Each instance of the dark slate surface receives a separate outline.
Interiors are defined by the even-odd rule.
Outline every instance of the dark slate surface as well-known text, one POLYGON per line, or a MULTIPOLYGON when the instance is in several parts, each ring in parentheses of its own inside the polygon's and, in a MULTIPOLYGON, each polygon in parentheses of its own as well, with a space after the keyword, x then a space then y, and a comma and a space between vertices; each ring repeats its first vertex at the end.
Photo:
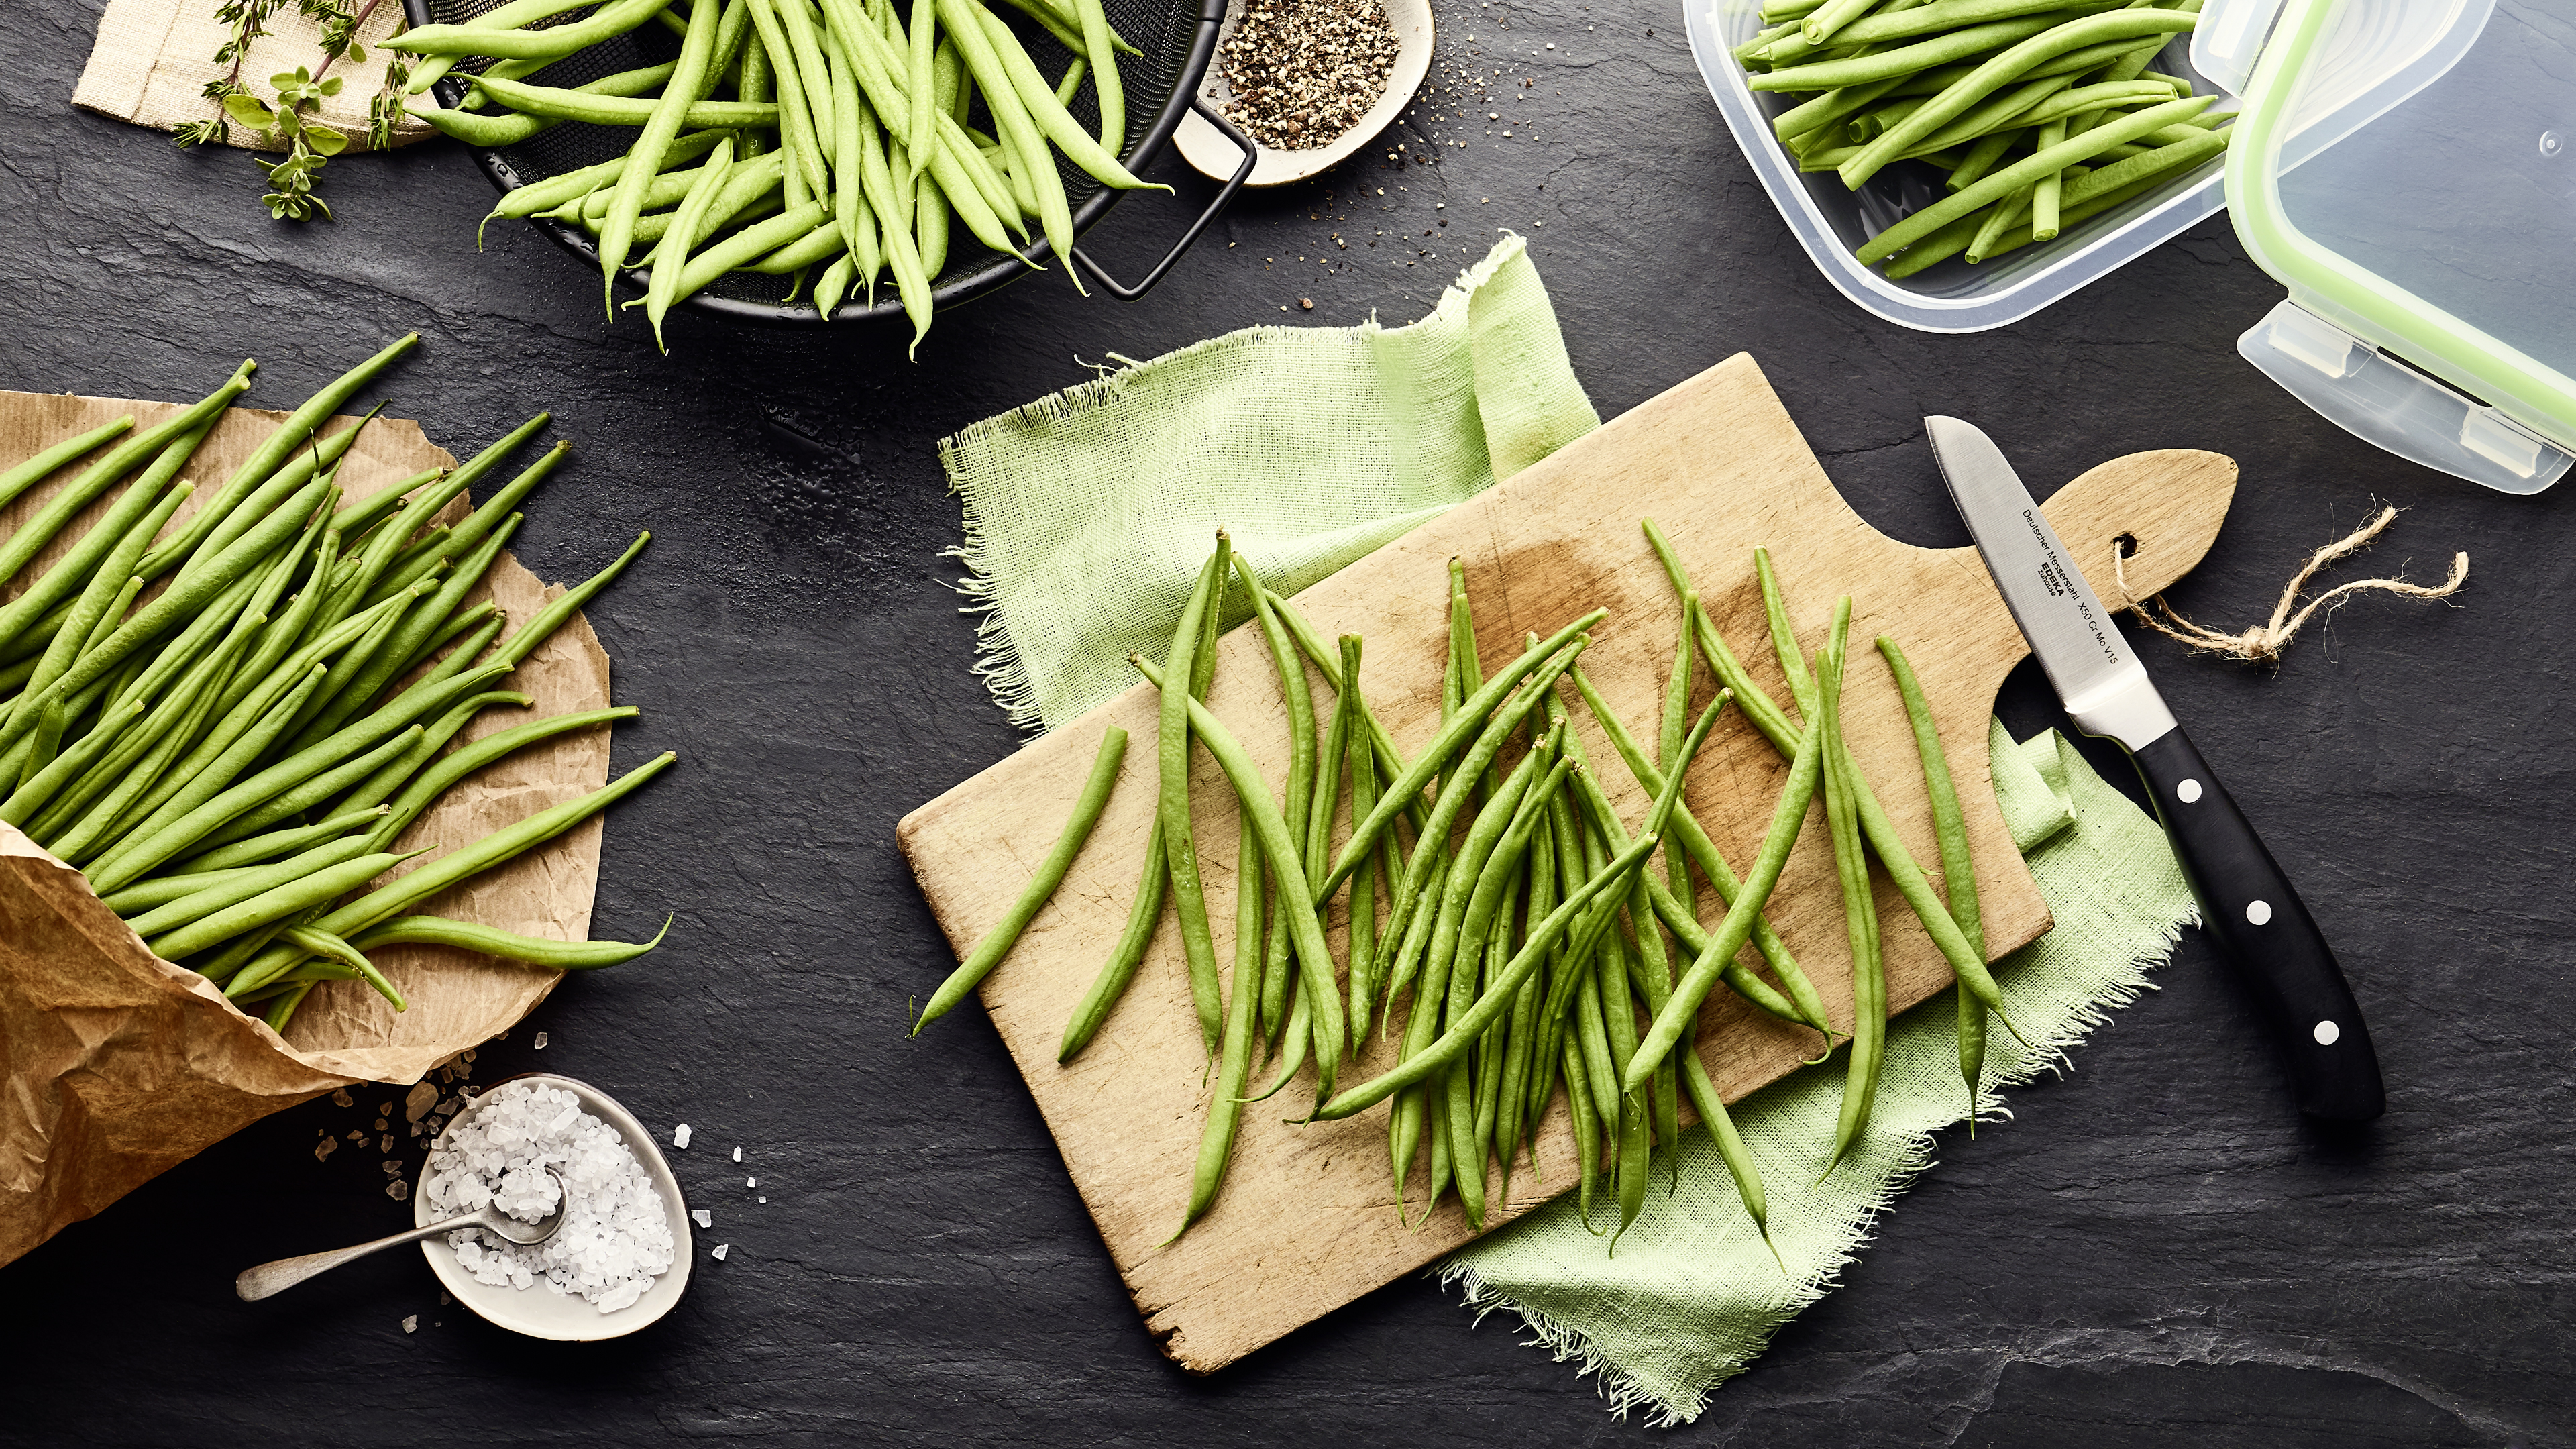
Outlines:
MULTIPOLYGON (((2335 1137, 2298 1122, 2234 992, 2195 938, 2060 1080, 2014 1094, 2015 1123, 1943 1150, 1836 1292, 1672 1442, 1780 1445, 2489 1445, 2569 1443, 2576 1263, 2565 1135, 2570 711, 2559 600, 2571 489, 2526 502, 2484 493, 2378 454, 2312 416, 2234 357, 2231 341, 2281 295, 2216 220, 2030 321, 1974 337, 1929 337, 1865 317, 1813 273, 1725 135, 1665 7, 1443 6, 1448 61, 1506 15, 1529 99, 1471 103, 1513 126, 1416 120, 1402 140, 1467 139, 1432 168, 1357 161, 1320 184, 1246 201, 1145 304, 1079 301, 1049 279, 945 318, 913 364, 888 336, 731 331, 683 318, 664 360, 636 324, 604 326, 595 283, 539 237, 505 225, 473 253, 487 183, 447 144, 331 165, 337 226, 272 225, 241 154, 197 154, 68 106, 97 0, 20 0, 0 89, 0 387, 193 398, 245 353, 264 361, 253 400, 278 407, 403 329, 427 339, 383 393, 454 448, 476 447, 542 404, 582 449, 535 505, 520 555, 548 578, 587 574, 644 525, 657 544, 591 612, 642 721, 617 736, 620 766, 673 747, 684 766, 612 814, 596 926, 607 936, 679 921, 654 959, 567 987, 476 1069, 557 1068, 602 1084, 651 1123, 696 1125, 679 1168, 733 1250, 655 1331, 606 1347, 534 1345, 444 1308, 419 1261, 387 1256, 254 1308, 231 1299, 237 1268, 407 1224, 371 1153, 313 1161, 315 1132, 362 1116, 318 1102, 249 1130, 0 1272, 0 1440, 53 1444, 656 1443, 739 1437, 777 1444, 1642 1442, 1665 1436, 1607 1419, 1590 1385, 1418 1280, 1395 1285, 1204 1382, 1168 1367, 1142 1333, 1015 1073, 977 1012, 906 1043, 901 1009, 949 960, 892 843, 896 817, 1015 747, 977 682, 944 548, 958 541, 933 442, 960 425, 1080 379, 1111 350, 1142 357, 1248 323, 1410 320, 1504 224, 1530 234, 1582 378, 1612 414, 1742 348, 1756 353, 1843 489, 1882 528, 1923 544, 1961 543, 1919 437, 1927 410, 1982 422, 2045 489, 2108 455, 2175 444, 2233 453, 2245 476, 2226 534, 2176 601, 2217 621, 2257 619, 2296 560, 2386 499, 2410 509, 2373 567, 2473 554, 2478 580, 2455 608, 2356 602, 2274 671, 2142 651, 2341 946, 2385 1059, 2392 1109, 2375 1128, 2335 1137), (719 1154, 739 1142, 770 1201, 758 1206, 719 1154)), ((1136 266, 1182 205, 1156 198, 1115 214, 1100 250, 1136 266)), ((2002 705, 2023 733, 2053 717, 2027 670, 2002 705)))

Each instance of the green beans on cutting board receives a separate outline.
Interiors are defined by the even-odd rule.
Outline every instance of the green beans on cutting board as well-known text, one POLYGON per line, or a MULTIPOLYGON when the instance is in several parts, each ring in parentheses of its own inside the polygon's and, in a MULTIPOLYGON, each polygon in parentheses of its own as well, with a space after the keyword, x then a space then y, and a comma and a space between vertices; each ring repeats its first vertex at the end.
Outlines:
POLYGON ((541 719, 451 750, 456 735, 488 708, 527 705, 531 696, 497 686, 637 552, 541 609, 505 641, 495 605, 471 600, 519 519, 514 509, 564 455, 560 444, 454 525, 437 520, 545 425, 543 413, 459 469, 430 471, 360 502, 346 503, 336 479, 365 422, 324 435, 328 420, 417 341, 405 336, 315 392, 207 495, 180 478, 227 405, 250 385, 250 361, 209 397, 138 433, 131 418, 52 445, 0 475, 0 497, 13 499, 67 469, 75 475, 0 544, 0 587, 12 584, 51 543, 61 557, 0 613, 0 651, 18 648, 31 667, 0 682, 0 817, 74 866, 156 953, 206 975, 281 1030, 319 981, 362 980, 400 1011, 409 1004, 366 953, 403 944, 438 944, 554 969, 589 969, 633 958, 659 942, 545 942, 474 923, 398 912, 538 846, 660 772, 668 755, 599 792, 537 814, 375 887, 388 868, 425 852, 396 849, 397 836, 476 770, 529 743, 635 715, 622 707, 541 719), (124 489, 78 532, 86 508, 124 489))
POLYGON ((571 23, 549 25, 560 6, 503 6, 463 24, 419 26, 384 43, 422 58, 407 87, 417 97, 439 78, 462 79, 469 92, 456 108, 413 104, 411 114, 471 146, 500 149, 569 121, 636 132, 624 155, 507 193, 492 215, 549 219, 593 230, 606 286, 627 268, 649 272, 647 307, 658 347, 668 309, 734 271, 789 275, 781 305, 805 295, 824 316, 855 295, 873 307, 881 283, 891 287, 913 324, 914 349, 932 324, 934 284, 949 258, 952 217, 984 248, 1033 261, 1026 246, 1037 235, 1062 259, 1073 247, 1072 219, 1057 157, 1112 189, 1147 188, 1116 157, 1126 134, 1125 97, 1115 57, 1138 52, 1110 28, 1098 0, 1014 0, 1014 7, 1077 57, 1060 79, 1041 74, 1019 34, 980 0, 916 0, 906 21, 894 0, 616 0, 571 23), (653 22, 680 32, 679 58, 566 88, 531 81, 532 73, 653 22), (1088 82, 1101 115, 1097 138, 1071 115, 1067 101, 1088 82), (979 105, 999 150, 989 158, 966 127, 979 105), (477 56, 498 62, 470 77, 454 67, 477 56), (741 192, 726 186, 728 168, 753 184, 741 192))
POLYGON ((1794 102, 1773 118, 1773 135, 1801 171, 1831 170, 1854 192, 1900 161, 1940 173, 1938 194, 1858 245, 1857 256, 1897 280, 1962 254, 1974 265, 2063 231, 2216 158, 2230 142, 2224 116, 2196 134, 2192 118, 2215 98, 2191 96, 2187 83, 2146 71, 2163 47, 2195 28, 2202 0, 1938 0, 1925 4, 1832 0, 1807 14, 1770 27, 1734 50, 1752 89, 1794 102))
MULTIPOLYGON (((1160 663, 1132 660, 1159 693, 1154 825, 1126 923, 1068 1025, 1057 1059, 1068 1064, 1109 1029, 1110 1010, 1140 972, 1166 904, 1180 901, 1183 931, 1170 968, 1187 981, 1208 1059, 1199 1078, 1208 1103, 1187 1185, 1176 1192, 1177 1239, 1219 1207, 1251 1106, 1314 1069, 1317 1097, 1293 1123, 1344 1120, 1384 1105, 1395 1210, 1410 1222, 1413 1184, 1428 1166, 1423 1211, 1454 1193, 1469 1227, 1481 1229, 1562 1092, 1574 1132, 1578 1195, 1587 1208, 1607 1182, 1623 1232, 1643 1209, 1658 1147, 1671 1160, 1686 1103, 1699 1116, 1755 1227, 1769 1241, 1763 1178, 1697 1051, 1697 1017, 1719 981, 1767 1014, 1821 1034, 1827 1057, 1848 1036, 1846 1112, 1818 1157, 1827 1170, 1864 1140, 1885 1037, 1887 1000, 1870 872, 1883 866, 1954 965, 1962 954, 1962 1062, 1993 1003, 1957 794, 1919 686, 1894 639, 1881 640, 1921 756, 1950 899, 1934 903, 1843 739, 1851 600, 1840 601, 1823 648, 1810 658, 1767 550, 1753 555, 1772 646, 1790 686, 1795 715, 1752 683, 1650 520, 1646 536, 1673 575, 1680 606, 1649 749, 1576 664, 1606 612, 1586 611, 1488 674, 1479 654, 1465 570, 1452 564, 1439 724, 1408 759, 1361 697, 1362 639, 1347 634, 1336 649, 1218 533, 1160 663), (1790 760, 1767 831, 1739 878, 1684 798, 1692 760, 1713 731, 1739 716, 1790 760), (1847 923, 1839 942, 1806 950, 1850 956, 1854 1023, 1840 1033, 1814 984, 1765 919, 1812 805, 1821 797, 1847 923), (1281 779, 1265 779, 1251 748, 1207 704, 1225 579, 1242 576, 1284 715, 1281 779), (1179 883, 1202 876, 1193 821, 1231 803, 1235 835, 1230 976, 1216 979, 1217 935, 1190 914, 1179 883), (1652 802, 1642 820, 1623 821, 1569 727, 1580 704, 1652 802), (1380 1008, 1394 1060, 1355 1086, 1336 1082, 1380 1008), (1204 748, 1232 789, 1230 803, 1191 799, 1192 753, 1204 748), (1349 917, 1347 980, 1321 927, 1337 907, 1349 917), (1696 901, 1699 876, 1717 887, 1723 918, 1703 925, 1696 901), (1251 1084, 1254 1051, 1274 1051, 1268 1087, 1251 1084), (1336 696, 1322 723, 1310 673, 1336 696)), ((924 1024, 963 999, 1059 887, 1115 786, 1125 735, 1109 727, 1067 827, 1014 904, 922 1012, 924 1024)), ((171 920, 258 890, 257 881, 214 869, 188 899, 159 901, 171 920)))

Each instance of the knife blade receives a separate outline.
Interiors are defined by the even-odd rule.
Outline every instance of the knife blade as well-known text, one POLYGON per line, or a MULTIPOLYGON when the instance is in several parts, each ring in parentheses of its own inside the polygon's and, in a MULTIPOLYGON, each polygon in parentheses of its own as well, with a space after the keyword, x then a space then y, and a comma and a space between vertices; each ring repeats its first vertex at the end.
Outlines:
POLYGON ((1982 430, 1955 418, 1931 415, 1925 423, 1936 462, 1996 586, 2071 718, 2083 732, 2118 742, 2138 769, 2219 951, 2247 983, 2283 1048, 2300 1110, 2324 1119, 2363 1121, 2384 1111, 2384 1088, 2366 1025, 2333 952, 2284 872, 2173 716, 2117 625, 2002 452, 1982 430))

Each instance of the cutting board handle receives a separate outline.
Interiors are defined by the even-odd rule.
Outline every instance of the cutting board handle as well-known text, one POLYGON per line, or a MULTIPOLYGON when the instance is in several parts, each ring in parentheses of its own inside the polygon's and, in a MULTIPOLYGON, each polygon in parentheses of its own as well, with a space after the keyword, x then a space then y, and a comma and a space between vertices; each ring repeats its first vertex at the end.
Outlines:
POLYGON ((2238 470, 2232 458, 2200 450, 2176 449, 2131 454, 2100 464, 2066 485, 2044 503, 2042 509, 2100 597, 2117 612, 2156 595, 2197 565, 2214 543, 2232 500, 2238 470))

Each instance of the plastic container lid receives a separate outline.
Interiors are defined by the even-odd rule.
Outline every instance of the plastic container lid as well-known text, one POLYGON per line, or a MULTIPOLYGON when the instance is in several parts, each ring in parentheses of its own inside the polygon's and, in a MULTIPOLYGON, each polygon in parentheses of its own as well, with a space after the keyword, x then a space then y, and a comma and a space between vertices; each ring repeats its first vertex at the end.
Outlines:
POLYGON ((2576 293, 2565 284, 2560 249, 2576 199, 2576 33, 2566 14, 2497 6, 2493 0, 2209 0, 2192 47, 2197 70, 2245 98, 2236 141, 2225 162, 2226 202, 2249 255, 2290 289, 2290 298, 2240 339, 2240 353, 2327 418, 2401 456, 2506 492, 2536 493, 2568 470, 2576 442, 2576 293))

